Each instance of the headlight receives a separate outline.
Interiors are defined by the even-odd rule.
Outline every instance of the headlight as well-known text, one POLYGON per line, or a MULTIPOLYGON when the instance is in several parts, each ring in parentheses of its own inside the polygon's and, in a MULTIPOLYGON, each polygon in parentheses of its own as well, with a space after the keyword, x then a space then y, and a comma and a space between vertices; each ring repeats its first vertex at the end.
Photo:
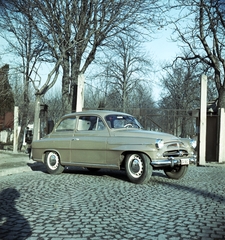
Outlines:
POLYGON ((161 139, 156 139, 155 145, 157 149, 159 149, 163 148, 164 144, 164 141, 161 139))
POLYGON ((190 140, 190 145, 195 149, 197 145, 197 141, 193 139, 190 140))

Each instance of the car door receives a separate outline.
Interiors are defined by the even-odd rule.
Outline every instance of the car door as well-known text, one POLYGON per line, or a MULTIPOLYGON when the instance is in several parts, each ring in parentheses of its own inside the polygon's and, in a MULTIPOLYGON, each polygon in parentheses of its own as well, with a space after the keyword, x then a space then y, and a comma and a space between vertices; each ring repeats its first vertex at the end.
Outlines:
POLYGON ((77 125, 77 130, 75 131, 73 139, 71 141, 71 162, 77 163, 75 165, 86 166, 104 166, 106 163, 106 145, 109 134, 107 127, 105 126, 103 122, 99 117, 95 116, 80 116, 77 125))
POLYGON ((62 120, 56 127, 54 131, 50 134, 50 138, 46 140, 49 140, 47 145, 49 150, 50 149, 56 150, 59 152, 61 159, 62 162, 65 163, 70 162, 71 157, 70 156, 71 140, 73 139, 74 135, 75 128, 76 124, 76 116, 72 116, 62 119, 62 120))

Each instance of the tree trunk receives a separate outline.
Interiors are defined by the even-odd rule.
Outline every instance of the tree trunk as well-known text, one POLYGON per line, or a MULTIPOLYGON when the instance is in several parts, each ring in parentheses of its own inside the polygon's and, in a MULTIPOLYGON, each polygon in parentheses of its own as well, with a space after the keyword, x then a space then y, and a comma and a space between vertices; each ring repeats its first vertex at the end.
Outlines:
POLYGON ((219 95, 218 104, 218 108, 225 108, 225 88, 221 86, 219 90, 219 95))
POLYGON ((72 100, 71 96, 73 95, 73 91, 70 74, 70 63, 69 56, 67 56, 64 60, 62 66, 63 70, 62 85, 62 92, 63 110, 63 114, 71 113, 72 107, 72 100))
POLYGON ((18 138, 18 151, 22 151, 21 150, 23 146, 23 142, 25 130, 26 126, 27 128, 28 122, 28 113, 29 103, 28 90, 29 82, 26 78, 25 80, 24 91, 23 101, 24 100, 22 112, 21 122, 20 125, 21 127, 20 132, 18 138))
POLYGON ((122 111, 125 112, 127 111, 127 95, 125 87, 124 88, 122 94, 122 111))

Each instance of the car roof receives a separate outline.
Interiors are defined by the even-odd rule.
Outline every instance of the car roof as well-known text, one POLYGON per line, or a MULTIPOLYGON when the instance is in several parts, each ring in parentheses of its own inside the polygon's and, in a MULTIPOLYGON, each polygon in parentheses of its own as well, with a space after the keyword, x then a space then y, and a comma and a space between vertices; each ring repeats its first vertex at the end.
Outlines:
POLYGON ((132 116, 129 114, 125 113, 116 111, 106 110, 87 110, 80 112, 76 112, 64 115, 63 118, 75 116, 80 115, 78 116, 87 115, 98 115, 102 117, 104 117, 108 115, 123 115, 132 116))

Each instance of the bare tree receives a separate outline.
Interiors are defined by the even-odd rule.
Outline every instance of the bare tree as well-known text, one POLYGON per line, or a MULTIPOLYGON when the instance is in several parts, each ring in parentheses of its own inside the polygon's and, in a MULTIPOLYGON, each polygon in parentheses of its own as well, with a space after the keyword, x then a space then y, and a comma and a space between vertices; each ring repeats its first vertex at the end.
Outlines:
MULTIPOLYGON (((45 44, 36 38, 35 30, 29 18, 25 15, 18 11, 18 7, 19 1, 1 1, 0 10, 0 19, 1 35, 7 42, 11 51, 17 56, 21 59, 18 68, 22 74, 23 78, 23 99, 21 108, 22 110, 22 114, 20 123, 21 129, 19 136, 18 150, 21 150, 23 141, 24 131, 28 123, 28 112, 30 99, 29 98, 29 86, 32 79, 32 74, 36 71, 38 62, 42 61, 42 55, 45 50, 45 44)), ((23 7, 26 7, 26 11, 31 13, 33 11, 33 7, 30 3, 23 7)))
POLYGON ((126 36, 118 36, 111 42, 109 50, 105 52, 105 55, 102 54, 97 66, 100 70, 102 67, 102 72, 97 74, 104 80, 101 82, 102 86, 102 92, 104 89, 105 93, 101 96, 106 99, 101 103, 102 107, 111 106, 117 106, 117 108, 121 108, 122 111, 126 111, 127 107, 139 107, 142 100, 142 98, 137 99, 136 96, 141 96, 143 93, 143 85, 145 85, 149 88, 151 87, 146 83, 151 81, 149 81, 152 63, 148 58, 146 53, 144 53, 141 47, 140 41, 137 41, 134 37, 126 36))
POLYGON ((98 48, 107 44, 111 38, 119 33, 139 32, 139 34, 148 33, 154 29, 149 27, 163 22, 157 15, 160 9, 159 2, 155 0, 125 1, 121 0, 117 1, 107 0, 90 0, 86 1, 76 0, 42 0, 44 1, 36 0, 31 1, 25 0, 20 5, 20 12, 26 15, 35 28, 37 33, 38 38, 42 40, 48 47, 51 51, 51 56, 56 59, 62 58, 61 65, 63 70, 62 85, 62 95, 65 112, 70 112, 75 110, 76 101, 76 92, 78 75, 85 72, 94 59, 98 48), (33 12, 27 12, 25 7, 27 4, 32 5, 33 12), (71 106, 74 101, 74 107, 71 106))
MULTIPOLYGON (((20 110, 19 113, 19 124, 20 124, 23 118, 23 110, 22 112, 24 105, 24 90, 23 75, 20 70, 20 68, 19 67, 19 72, 17 68, 15 69, 11 68, 9 74, 9 82, 11 86, 13 94, 15 106, 18 106, 20 110)), ((26 122, 29 124, 33 123, 34 119, 34 102, 35 98, 34 95, 34 91, 31 85, 30 84, 28 91, 29 104, 28 107, 27 112, 28 110, 27 116, 28 114, 26 122)))
POLYGON ((106 104, 105 103, 107 96, 107 88, 108 84, 105 80, 104 78, 100 79, 92 72, 86 79, 85 85, 84 98, 84 108, 87 109, 101 109, 105 108, 106 104))
POLYGON ((167 99, 165 102, 166 103, 165 107, 169 108, 178 109, 195 109, 199 107, 200 101, 199 90, 200 92, 199 80, 198 75, 199 77, 200 72, 195 66, 188 62, 180 61, 175 62, 172 66, 167 64, 164 68, 165 73, 162 77, 161 82, 164 92, 162 100, 167 99), (172 100, 168 101, 168 98, 172 100))
POLYGON ((217 0, 213 1, 209 0, 178 0, 173 2, 174 4, 169 7, 177 10, 177 18, 173 20, 174 28, 177 35, 177 40, 180 41, 182 49, 185 54, 178 57, 187 60, 192 61, 194 60, 197 65, 199 63, 204 64, 206 74, 213 69, 214 79, 218 93, 219 100, 218 101, 218 107, 225 107, 225 47, 224 43, 225 37, 225 5, 224 1, 217 0))
MULTIPOLYGON (((44 83, 41 82, 41 78, 37 86, 35 83, 36 81, 34 80, 32 81, 34 89, 35 89, 35 106, 34 123, 33 140, 37 140, 40 138, 39 131, 40 126, 39 122, 40 120, 39 119, 40 115, 42 98, 46 93, 50 89, 54 86, 58 78, 59 74, 60 62, 61 64, 62 59, 58 59, 57 61, 48 75, 47 78, 44 83)), ((44 125, 48 124, 45 121, 44 125)))
MULTIPOLYGON (((159 12, 160 6, 160 2, 156 0, 126 1, 121 0, 117 1, 107 0, 90 0, 86 1, 76 0, 22 0, 9 0, 7 1, 1 0, 3 25, 5 23, 5 29, 13 33, 22 49, 27 51, 22 51, 24 67, 25 85, 29 84, 29 81, 35 82, 31 74, 37 61, 42 60, 46 60, 51 61, 55 64, 44 85, 38 88, 34 85, 36 92, 36 103, 40 102, 40 99, 57 80, 53 75, 58 76, 59 67, 62 67, 62 95, 64 112, 76 111, 76 101, 77 83, 79 74, 84 73, 93 60, 98 49, 106 45, 110 39, 119 33, 128 34, 135 31, 142 35, 154 31, 150 26, 162 25, 162 20, 159 12), (10 27, 6 27, 7 20, 11 24, 10 27), (20 32, 25 33, 21 38, 20 32), (49 51, 47 57, 45 49, 49 51), (45 58, 41 54, 45 53, 45 58)), ((25 104, 30 102, 24 91, 25 104)), ((36 111, 36 117, 38 114, 39 108, 37 104, 36 111)), ((35 117, 36 124, 39 120, 35 117)))
POLYGON ((13 96, 12 89, 9 83, 9 65, 7 64, 0 68, 0 101, 1 105, 0 110, 0 115, 1 117, 5 115, 5 113, 9 112, 13 112, 14 106, 14 100, 13 96))
POLYGON ((165 122, 161 122, 161 125, 170 132, 176 135, 179 135, 183 137, 194 134, 193 129, 193 123, 190 118, 188 112, 195 109, 199 108, 200 100, 199 91, 200 93, 199 77, 201 69, 196 68, 196 65, 188 61, 177 60, 173 65, 166 65, 164 68, 165 74, 162 75, 161 83, 163 90, 163 96, 159 102, 160 109, 165 109, 164 115, 168 115, 161 119, 165 122))
POLYGON ((52 90, 48 91, 44 97, 44 101, 48 106, 48 119, 53 121, 55 123, 59 120, 63 113, 62 97, 61 93, 61 89, 50 89, 52 90))

